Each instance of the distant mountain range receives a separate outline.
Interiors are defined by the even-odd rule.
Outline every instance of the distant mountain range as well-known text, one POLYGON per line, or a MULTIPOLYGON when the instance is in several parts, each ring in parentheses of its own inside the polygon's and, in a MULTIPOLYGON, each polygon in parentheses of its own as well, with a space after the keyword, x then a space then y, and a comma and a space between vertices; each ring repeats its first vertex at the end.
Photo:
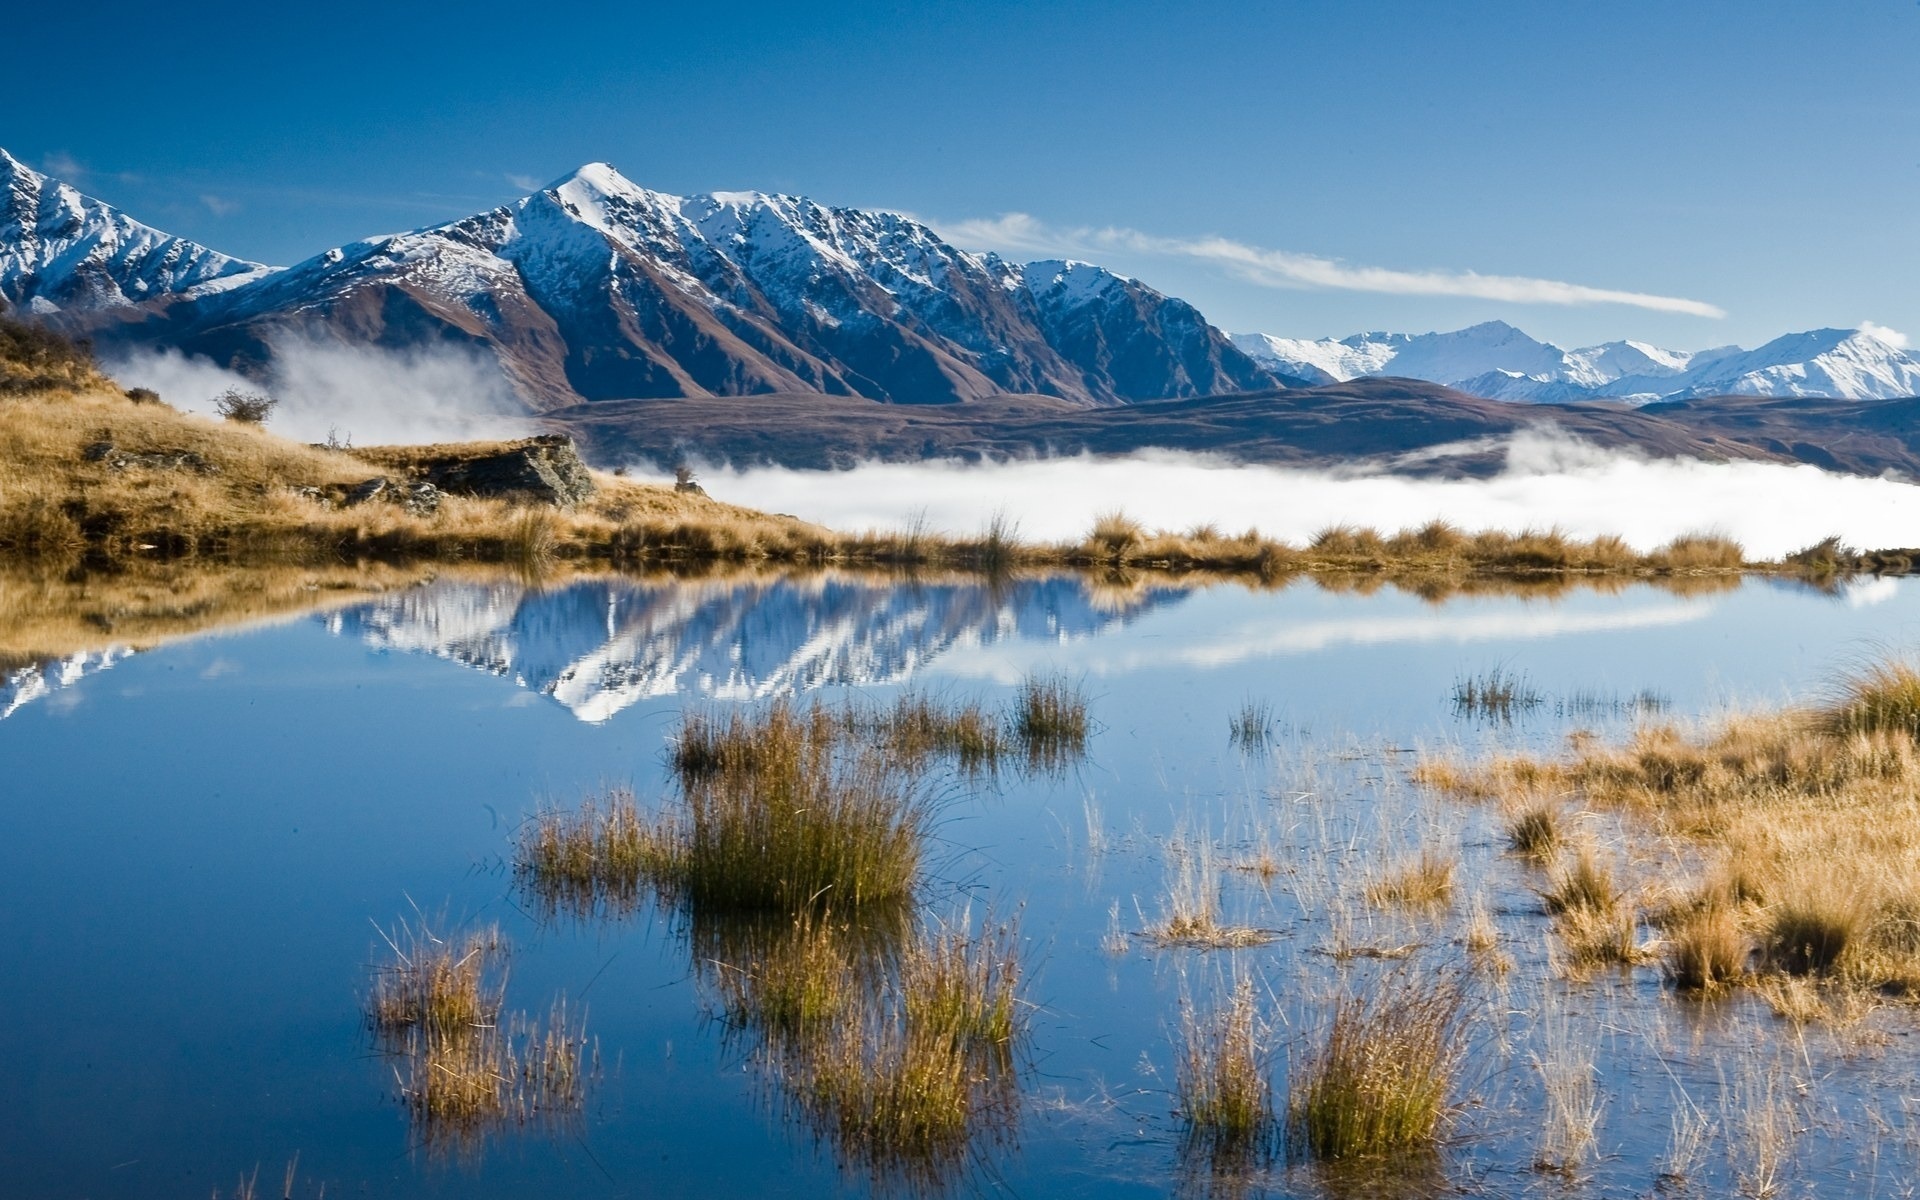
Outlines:
POLYGON ((1276 372, 1327 384, 1371 376, 1396 376, 1440 383, 1460 392, 1492 399, 1557 403, 1603 399, 1639 404, 1726 395, 1874 400, 1920 395, 1920 358, 1873 331, 1826 329, 1786 335, 1753 350, 1730 346, 1692 352, 1666 350, 1640 342, 1622 340, 1570 351, 1535 339, 1505 322, 1495 321, 1448 333, 1405 334, 1373 333, 1310 341, 1255 334, 1234 335, 1233 343, 1276 372))
POLYGON ((1057 260, 1018 263, 953 247, 925 225, 895 213, 823 206, 805 198, 738 191, 680 198, 639 187, 605 164, 591 164, 518 201, 441 226, 339 246, 286 269, 248 262, 151 228, 0 152, 0 297, 114 348, 143 345, 173 348, 260 375, 287 334, 322 335, 392 349, 451 343, 495 359, 531 414, 611 400, 817 394, 917 405, 1031 394, 1091 408, 1319 385, 1385 375, 1423 380, 1486 399, 1557 403, 1602 399, 1638 404, 1724 394, 1869 400, 1920 394, 1920 358, 1874 332, 1829 329, 1786 335, 1751 351, 1732 346, 1685 353, 1627 340, 1567 351, 1498 321, 1444 334, 1365 333, 1334 341, 1222 333, 1189 304, 1094 264, 1057 260))
POLYGON ((478 349, 496 360, 532 413, 598 400, 802 393, 860 397, 889 403, 948 403, 1010 393, 1045 395, 1088 407, 1269 388, 1294 381, 1254 362, 1190 305, 1100 267, 1058 260, 1018 264, 952 247, 924 225, 897 214, 827 207, 802 198, 744 192, 678 198, 639 187, 605 164, 592 164, 514 203, 444 225, 340 246, 283 270, 238 260, 149 228, 0 152, 0 296, 113 347, 140 344, 171 347, 243 370, 265 371, 283 334, 330 335, 352 343, 402 349, 441 343, 478 349))

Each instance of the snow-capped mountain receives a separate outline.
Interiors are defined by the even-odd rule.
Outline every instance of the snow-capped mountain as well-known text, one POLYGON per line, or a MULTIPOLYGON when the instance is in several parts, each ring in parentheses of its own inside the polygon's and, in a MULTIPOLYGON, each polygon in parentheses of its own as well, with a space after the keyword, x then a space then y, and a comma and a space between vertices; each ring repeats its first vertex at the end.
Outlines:
POLYGON ((130 647, 110 646, 105 649, 79 652, 60 658, 49 659, 0 672, 0 721, 8 718, 30 703, 46 699, 77 684, 84 678, 111 668, 136 652, 130 647))
POLYGON ((521 200, 447 225, 345 245, 229 290, 151 306, 142 320, 97 321, 97 337, 171 346, 256 370, 272 360, 276 338, 294 332, 400 349, 447 341, 494 355, 530 409, 549 410, 591 400, 822 392, 899 403, 939 403, 1031 392, 1094 406, 1275 387, 1284 382, 1246 356, 1190 306, 1129 278, 1083 263, 1017 264, 951 247, 926 226, 895 213, 827 207, 803 198, 743 191, 681 197, 641 188, 605 164, 591 164, 521 200))
POLYGON ((1782 336, 1752 351, 1733 346, 1690 352, 1666 350, 1637 341, 1618 341, 1569 351, 1534 339, 1505 322, 1495 321, 1448 333, 1408 334, 1368 333, 1337 340, 1284 339, 1263 334, 1235 334, 1234 343, 1277 372, 1341 382, 1362 376, 1389 375, 1427 380, 1487 398, 1535 402, 1613 399, 1639 403, 1714 395, 1815 396, 1856 400, 1885 399, 1920 394, 1920 359, 1878 331, 1826 329, 1782 336))
POLYGON ((270 268, 230 257, 140 223, 64 183, 32 170, 0 149, 0 299, 38 313, 113 308, 164 297, 194 296, 237 286, 270 272, 270 268))
POLYGON ((824 575, 810 579, 767 579, 744 584, 687 582, 663 586, 601 579, 543 591, 514 584, 437 583, 318 618, 333 632, 382 650, 431 654, 498 675, 562 705, 583 721, 601 722, 644 698, 677 695, 747 700, 832 685, 878 685, 903 681, 932 660, 961 648, 1015 639, 1057 640, 1094 634, 1182 598, 1178 589, 1149 589, 1120 607, 1097 603, 1078 579, 1019 580, 997 590, 982 584, 945 583, 906 587, 824 575))

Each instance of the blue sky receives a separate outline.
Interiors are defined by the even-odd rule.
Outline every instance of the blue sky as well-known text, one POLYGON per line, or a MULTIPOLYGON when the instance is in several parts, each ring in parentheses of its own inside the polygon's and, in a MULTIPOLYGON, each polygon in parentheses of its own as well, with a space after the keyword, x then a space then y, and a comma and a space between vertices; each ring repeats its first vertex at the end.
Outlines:
POLYGON ((675 192, 755 188, 912 212, 970 241, 1034 258, 1064 253, 1101 262, 1196 302, 1218 325, 1298 336, 1450 328, 1498 316, 1565 345, 1632 336, 1688 349, 1866 320, 1920 337, 1920 2, 1568 2, 1018 3, 502 5, 394 6, 350 0, 322 6, 94 3, 80 19, 37 4, 9 17, 9 100, 0 113, 0 145, 159 226, 242 256, 284 264, 357 237, 448 220, 509 199, 586 161, 608 160, 640 184, 675 192))

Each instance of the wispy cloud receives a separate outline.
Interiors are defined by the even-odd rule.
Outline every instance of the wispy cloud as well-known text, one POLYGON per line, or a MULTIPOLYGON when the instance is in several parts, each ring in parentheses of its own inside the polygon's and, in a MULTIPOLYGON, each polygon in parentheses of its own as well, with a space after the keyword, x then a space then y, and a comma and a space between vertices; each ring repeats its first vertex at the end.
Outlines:
POLYGON ((513 187, 524 192, 533 192, 543 187, 543 181, 529 175, 509 172, 504 175, 505 180, 513 187))
POLYGON ((1908 348, 1911 339, 1906 334, 1878 324, 1869 320, 1864 320, 1858 325, 1859 332, 1876 339, 1893 348, 1903 350, 1908 348))
POLYGON ((1527 304, 1576 305, 1617 304, 1665 312, 1717 318, 1727 315, 1720 307, 1694 299, 1596 287, 1550 279, 1459 271, 1411 271, 1358 265, 1315 255, 1264 248, 1221 237, 1169 238, 1122 227, 1053 227, 1023 212, 933 224, 943 237, 962 246, 1018 253, 1074 255, 1122 252, 1186 258, 1210 263, 1246 280, 1269 287, 1340 290, 1401 295, 1465 297, 1527 304))
POLYGON ((49 175, 70 183, 77 183, 85 179, 91 172, 70 154, 65 152, 55 152, 45 156, 42 160, 42 167, 49 175))
POLYGON ((242 205, 237 201, 233 201, 211 193, 204 193, 199 196, 200 201, 210 212, 219 217, 225 217, 241 211, 242 205))

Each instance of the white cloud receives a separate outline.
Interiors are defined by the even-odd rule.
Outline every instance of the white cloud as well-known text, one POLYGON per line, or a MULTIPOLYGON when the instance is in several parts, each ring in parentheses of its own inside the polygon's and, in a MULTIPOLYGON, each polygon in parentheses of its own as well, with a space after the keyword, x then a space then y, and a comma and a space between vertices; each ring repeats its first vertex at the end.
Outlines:
POLYGON ((238 201, 233 201, 211 193, 204 193, 199 196, 200 201, 210 212, 219 217, 225 217, 240 211, 242 206, 238 201))
POLYGON ((1911 339, 1905 334, 1868 320, 1864 320, 1858 326, 1859 332, 1882 342, 1896 349, 1904 350, 1908 348, 1911 339))
POLYGON ((507 173, 503 176, 511 186, 523 192, 531 193, 540 189, 543 185, 543 181, 529 175, 514 173, 507 173))
POLYGON ((281 402, 268 421, 274 432, 315 443, 333 436, 362 445, 516 436, 526 433, 520 405, 501 371, 481 354, 446 346, 393 351, 350 345, 327 339, 285 337, 274 342, 273 374, 264 384, 221 368, 205 358, 183 356, 178 350, 142 350, 106 363, 107 372, 123 386, 150 386, 168 403, 188 411, 212 413, 212 399, 229 388, 269 392, 281 402))
POLYGON ((1116 251, 1194 259, 1215 265, 1241 278, 1269 287, 1339 290, 1401 295, 1466 297, 1516 303, 1563 305, 1617 304, 1665 312, 1717 318, 1726 316, 1724 309, 1702 301, 1522 276, 1489 275, 1471 271, 1411 271, 1355 265, 1314 255, 1262 248, 1220 237, 1168 238, 1121 227, 1054 228, 1027 214, 1017 213, 934 224, 941 236, 958 245, 1016 253, 1094 255, 1116 251))
POLYGON ((957 462, 865 465, 840 473, 769 468, 702 468, 701 482, 714 497, 768 511, 789 512, 837 529, 905 529, 921 512, 932 527, 959 534, 978 532, 998 512, 1017 521, 1021 537, 1059 541, 1083 536, 1099 513, 1121 508, 1149 527, 1179 530, 1210 523, 1230 533, 1256 526, 1263 534, 1300 544, 1331 525, 1350 523, 1394 532, 1440 516, 1468 530, 1558 528, 1576 537, 1616 534, 1640 549, 1652 549, 1684 534, 1711 530, 1739 540, 1753 556, 1778 557, 1837 533, 1852 544, 1872 547, 1909 545, 1920 522, 1920 488, 1896 481, 1826 473, 1807 465, 1655 459, 1601 450, 1548 430, 1513 438, 1502 473, 1486 480, 1417 478, 1374 470, 1312 470, 1238 464, 1203 456, 1152 450, 1121 458, 1062 458, 987 464, 957 462))

